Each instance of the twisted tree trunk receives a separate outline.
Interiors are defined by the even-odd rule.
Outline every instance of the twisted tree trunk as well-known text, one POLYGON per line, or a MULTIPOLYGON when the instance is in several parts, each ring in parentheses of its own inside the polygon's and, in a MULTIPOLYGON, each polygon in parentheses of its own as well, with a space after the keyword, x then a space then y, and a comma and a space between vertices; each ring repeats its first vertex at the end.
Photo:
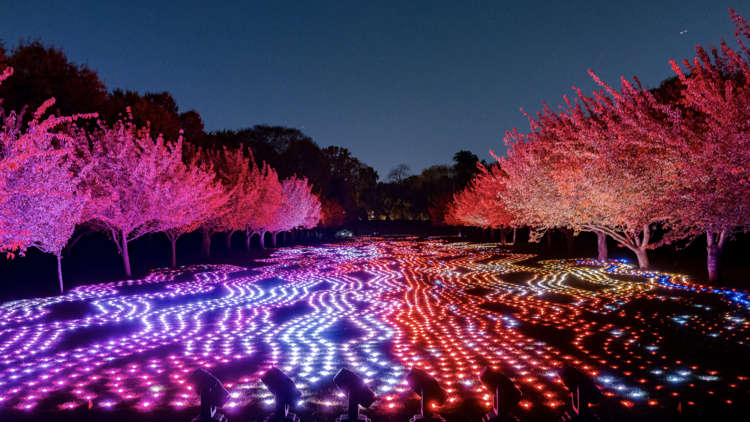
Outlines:
POLYGON ((79 240, 83 237, 93 232, 93 229, 87 226, 83 226, 85 227, 79 229, 75 235, 66 245, 63 249, 62 254, 63 258, 69 258, 71 254, 72 249, 79 240))
POLYGON ((508 245, 507 239, 508 235, 515 229, 512 229, 508 227, 504 228, 503 229, 503 241, 505 245, 508 245))
POLYGON ((649 243, 651 236, 651 224, 643 224, 641 231, 633 231, 619 232, 609 227, 603 226, 584 226, 584 230, 604 233, 610 236, 622 246, 626 247, 635 253, 641 270, 649 269, 650 265, 647 254, 649 243))
POLYGON ((208 260, 210 257, 210 251, 212 231, 206 226, 202 226, 202 253, 204 260, 208 260))
POLYGON ((228 230, 225 235, 224 244, 224 250, 225 256, 230 256, 231 254, 231 237, 234 232, 234 230, 228 230))
POLYGON ((264 239, 266 231, 261 230, 260 232, 259 230, 260 240, 260 245, 261 249, 265 250, 264 239))
POLYGON ((252 236, 256 233, 255 232, 250 230, 246 230, 246 251, 250 251, 252 249, 250 248, 251 240, 252 236))
POLYGON ((547 234, 548 251, 552 251, 552 229, 548 229, 547 234))
POLYGON ((575 245, 574 230, 573 230, 569 228, 562 228, 560 229, 564 236, 565 236, 566 240, 567 247, 569 254, 573 254, 574 253, 575 245))
POLYGON ((513 245, 517 244, 516 243, 516 240, 517 228, 514 227, 513 230, 513 245))
POLYGON ((722 265, 723 250, 727 239, 726 230, 719 232, 707 231, 707 249, 708 253, 707 260, 707 264, 709 276, 709 283, 716 284, 723 282, 722 265))

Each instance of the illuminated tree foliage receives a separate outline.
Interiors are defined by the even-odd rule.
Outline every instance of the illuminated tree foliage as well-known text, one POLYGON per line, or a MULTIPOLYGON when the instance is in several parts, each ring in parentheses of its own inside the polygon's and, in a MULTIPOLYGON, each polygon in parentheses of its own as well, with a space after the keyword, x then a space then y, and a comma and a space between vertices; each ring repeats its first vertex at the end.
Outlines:
POLYGON ((457 222, 461 225, 501 230, 501 241, 504 245, 507 235, 514 227, 514 217, 501 201, 501 197, 506 196, 506 175, 497 165, 488 169, 479 164, 476 177, 470 181, 467 187, 454 195, 454 202, 448 209, 449 216, 446 217, 446 221, 457 222))
POLYGON ((276 248, 276 238, 279 233, 292 230, 299 227, 308 229, 314 227, 320 222, 321 204, 317 196, 312 193, 312 185, 308 183, 307 178, 298 178, 295 176, 285 179, 282 183, 281 196, 281 202, 279 207, 272 217, 266 229, 272 233, 272 245, 276 248))
POLYGON ((87 214, 91 224, 110 235, 122 256, 126 275, 131 276, 128 243, 144 234, 162 231, 185 222, 184 218, 193 212, 179 208, 193 204, 201 198, 190 199, 190 195, 196 195, 208 189, 212 196, 218 194, 210 174, 186 167, 182 158, 182 138, 178 139, 177 143, 168 143, 160 136, 154 140, 146 127, 139 130, 129 119, 117 123, 111 128, 101 123, 98 130, 88 133, 83 133, 78 137, 80 153, 91 168, 83 184, 91 193, 87 214), (180 193, 179 183, 186 183, 186 189, 194 191, 180 193))
POLYGON ((200 226, 202 234, 202 252, 205 259, 210 258, 210 246, 213 235, 219 232, 225 232, 225 246, 228 247, 231 236, 235 231, 244 229, 247 213, 246 202, 252 202, 253 198, 247 195, 254 196, 255 192, 247 186, 248 179, 252 171, 250 157, 245 156, 242 148, 232 150, 225 148, 221 150, 202 150, 198 148, 187 148, 187 154, 195 164, 199 166, 206 173, 214 172, 222 185, 227 199, 225 203, 201 221, 200 226))
POLYGON ((672 60, 672 66, 682 84, 681 97, 670 110, 673 130, 669 141, 680 151, 682 160, 677 163, 682 175, 672 197, 678 204, 678 218, 691 228, 691 235, 696 236, 705 233, 707 238, 709 281, 713 282, 721 280, 721 258, 726 240, 737 232, 750 227, 750 51, 745 43, 750 39, 750 25, 730 8, 730 13, 737 29, 735 33, 740 48, 738 52, 727 46, 723 39, 720 48, 712 48, 710 56, 702 47, 696 47, 697 55, 692 64, 685 60, 686 73, 672 60))
POLYGON ((506 141, 510 147, 508 157, 500 160, 501 167, 507 172, 511 195, 507 196, 504 203, 522 218, 524 223, 537 229, 531 236, 538 240, 544 230, 556 227, 597 232, 609 235, 636 254, 641 268, 649 267, 646 250, 681 237, 675 229, 654 243, 652 233, 658 224, 673 224, 673 219, 668 198, 669 181, 677 177, 672 162, 675 152, 639 129, 624 124, 617 113, 621 113, 615 102, 628 100, 637 103, 642 91, 635 91, 629 83, 623 81, 623 93, 617 95, 614 103, 600 91, 594 98, 584 98, 578 90, 578 100, 574 104, 566 99, 567 106, 558 114, 545 105, 537 120, 530 118, 532 131, 525 136, 516 131, 507 134, 506 141))
POLYGON ((506 134, 508 156, 497 159, 505 173, 503 188, 482 182, 487 179, 487 174, 479 174, 466 190, 456 195, 446 214, 446 219, 490 228, 488 213, 480 205, 487 196, 495 198, 495 207, 513 215, 515 224, 532 226, 532 240, 538 240, 546 230, 554 228, 596 232, 599 236, 599 259, 607 259, 606 235, 635 252, 641 269, 650 267, 646 250, 683 239, 691 240, 704 233, 708 239, 708 265, 710 282, 719 280, 721 253, 727 239, 737 232, 750 228, 750 54, 745 42, 750 36, 749 24, 730 9, 741 51, 736 52, 724 43, 708 52, 697 46, 697 56, 692 62, 684 61, 687 72, 672 62, 677 78, 655 90, 644 89, 637 80, 633 83, 623 79, 621 89, 617 91, 590 72, 603 89, 586 98, 576 89, 577 98, 571 102, 567 97, 559 112, 552 111, 546 104, 534 119, 530 115, 531 129, 527 135, 514 130, 506 134))
POLYGON ((345 212, 343 207, 337 201, 326 198, 321 198, 321 210, 320 215, 321 227, 326 228, 334 228, 342 226, 345 220, 345 212))
POLYGON ((281 206, 282 200, 282 185, 275 170, 264 162, 261 167, 255 167, 252 176, 252 185, 256 192, 253 202, 247 203, 248 211, 247 218, 245 222, 246 244, 246 249, 250 249, 250 242, 254 234, 258 233, 260 238, 260 246, 264 249, 264 237, 273 220, 276 213, 281 206))
POLYGON ((185 168, 173 175, 175 179, 167 192, 168 196, 167 201, 169 209, 165 210, 161 219, 156 222, 158 228, 166 234, 171 244, 171 266, 176 268, 176 241, 183 234, 194 231, 199 228, 202 222, 215 216, 221 212, 231 198, 231 193, 226 191, 220 181, 216 180, 215 174, 210 167, 204 171, 197 163, 197 157, 185 168))
MULTIPOLYGON (((70 117, 49 117, 43 121, 39 120, 55 102, 53 98, 43 103, 35 112, 27 128, 23 129, 23 113, 10 112, 6 117, 1 109, 2 130, 0 134, 0 252, 6 252, 10 258, 18 251, 22 256, 28 247, 35 247, 46 253, 56 255, 60 290, 63 291, 63 280, 60 260, 62 251, 72 235, 76 225, 81 222, 88 199, 88 194, 81 186, 81 179, 89 172, 89 167, 76 161, 73 138, 60 128, 80 118, 96 117, 96 115, 78 115, 70 117)), ((13 74, 13 68, 6 68, 0 77, 0 83, 13 74)))

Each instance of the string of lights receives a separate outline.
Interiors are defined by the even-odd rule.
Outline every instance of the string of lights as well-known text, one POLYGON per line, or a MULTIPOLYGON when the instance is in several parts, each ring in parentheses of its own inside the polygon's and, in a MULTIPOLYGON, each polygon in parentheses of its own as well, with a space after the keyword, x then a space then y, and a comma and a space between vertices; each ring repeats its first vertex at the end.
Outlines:
POLYGON ((524 393, 518 407, 523 412, 558 413, 568 394, 556 372, 565 364, 574 366, 596 381, 606 398, 625 407, 682 404, 686 406, 730 405, 749 399, 748 374, 729 370, 729 364, 719 356, 699 355, 683 347, 686 341, 727 353, 746 354, 750 341, 747 292, 697 285, 679 275, 638 271, 621 261, 562 260, 537 262, 495 244, 474 245, 439 241, 391 240, 372 238, 334 246, 281 249, 253 271, 227 264, 156 270, 145 279, 78 287, 61 296, 3 303, 0 311, 0 406, 30 412, 74 409, 82 406, 143 411, 196 406, 198 402, 186 380, 197 366, 218 374, 229 394, 225 411, 261 402, 272 407, 274 400, 259 378, 274 366, 290 377, 305 397, 300 405, 339 410, 347 405, 345 394, 321 390, 343 366, 358 374, 376 396, 371 412, 396 412, 416 397, 403 378, 411 368, 419 368, 437 379, 449 395, 440 413, 447 414, 469 404, 492 408, 494 395, 477 378, 485 366, 509 376, 524 393))

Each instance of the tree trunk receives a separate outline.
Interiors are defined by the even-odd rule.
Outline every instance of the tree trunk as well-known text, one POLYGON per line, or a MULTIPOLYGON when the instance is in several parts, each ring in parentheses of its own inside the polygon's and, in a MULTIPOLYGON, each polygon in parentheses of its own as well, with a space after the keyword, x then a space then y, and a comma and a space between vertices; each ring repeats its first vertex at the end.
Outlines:
POLYGON ((607 236, 604 232, 596 231, 597 236, 598 248, 598 261, 608 261, 607 236))
POLYGON ((56 255, 57 259, 57 263, 58 275, 60 291, 61 294, 64 293, 63 284, 62 272, 61 267, 61 256, 59 253, 56 255))
POLYGON ((507 227, 503 227, 501 234, 502 238, 502 241, 503 245, 508 245, 507 238, 511 231, 511 229, 507 227))
POLYGON ((296 244, 295 243, 296 229, 292 229, 291 234, 291 238, 292 246, 296 244))
POLYGON ((272 247, 275 248, 277 247, 277 233, 273 232, 272 233, 272 247))
POLYGON ((265 249, 264 243, 265 231, 261 231, 259 232, 260 238, 260 245, 261 249, 265 249))
POLYGON ((709 283, 714 284, 720 284, 723 282, 722 263, 723 250, 726 242, 726 232, 724 230, 718 233, 710 231, 706 231, 707 239, 707 250, 708 252, 707 263, 709 278, 709 283))
POLYGON ((211 232, 207 227, 203 226, 202 229, 202 253, 204 260, 208 260, 210 258, 211 232))
POLYGON ((643 270, 648 269, 650 265, 649 262, 647 254, 647 250, 644 248, 637 248, 633 250, 635 253, 638 260, 639 266, 639 268, 643 270))
MULTIPOLYGON (((647 254, 651 233, 651 224, 645 224, 640 231, 629 231, 622 233, 605 226, 590 226, 584 227, 585 230, 597 232, 599 237, 599 232, 610 236, 622 246, 626 247, 635 253, 641 270, 645 270, 649 269, 650 265, 647 254)), ((602 238, 600 237, 600 243, 602 238)), ((601 255, 601 246, 600 253, 601 255)))
POLYGON ((573 254, 574 252, 575 240, 574 236, 574 232, 572 229, 568 228, 563 228, 559 229, 561 230, 566 239, 567 246, 569 254, 573 254))
POLYGON ((132 276, 129 258, 127 235, 123 232, 121 232, 121 246, 122 256, 126 274, 127 278, 132 276))
POLYGON ((224 250, 225 256, 230 256, 231 254, 231 237, 234 232, 233 230, 230 230, 226 232, 224 242, 224 250))
POLYGON ((62 254, 63 258, 69 258, 71 254, 72 249, 79 240, 86 235, 91 233, 93 230, 86 228, 88 229, 83 229, 78 232, 66 245, 63 249, 62 254))
POLYGON ((282 245, 286 246, 286 232, 282 232, 282 245))
POLYGON ((490 228, 491 240, 493 242, 495 242, 495 232, 494 228, 490 228))
POLYGON ((517 228, 513 228, 513 245, 517 244, 516 243, 516 240, 517 228))
POLYGON ((246 251, 248 251, 248 253, 251 249, 250 247, 251 241, 251 239, 254 234, 254 232, 246 231, 246 251))
POLYGON ((172 239, 170 236, 171 250, 171 266, 172 268, 176 268, 176 238, 172 239))
POLYGON ((551 251, 552 251, 552 229, 548 229, 547 234, 548 250, 551 251))

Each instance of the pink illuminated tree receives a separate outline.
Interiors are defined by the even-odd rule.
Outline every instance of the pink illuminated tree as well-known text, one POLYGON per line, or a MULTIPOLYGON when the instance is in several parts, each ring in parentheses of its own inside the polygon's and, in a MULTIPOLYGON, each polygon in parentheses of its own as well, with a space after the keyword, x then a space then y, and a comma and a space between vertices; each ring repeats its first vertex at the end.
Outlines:
POLYGON ((225 148, 218 166, 218 173, 220 178, 228 191, 229 199, 224 207, 224 211, 218 214, 216 230, 225 232, 224 245, 225 253, 229 254, 231 243, 231 237, 234 232, 245 230, 247 222, 253 210, 259 193, 256 181, 259 171, 253 159, 252 152, 248 149, 248 155, 244 155, 244 149, 241 145, 237 150, 231 151, 225 148))
POLYGON ((299 179, 295 176, 286 179, 282 183, 281 196, 281 204, 279 208, 272 218, 267 228, 272 234, 272 245, 276 248, 276 238, 279 233, 291 230, 297 227, 302 227, 308 229, 314 227, 319 223, 321 206, 320 201, 316 195, 312 194, 312 185, 309 185, 306 178, 299 179))
POLYGON ((180 235, 194 231, 199 228, 202 222, 215 216, 223 210, 230 198, 230 192, 226 191, 211 169, 201 169, 196 160, 192 160, 186 167, 175 172, 173 182, 167 192, 168 196, 165 200, 168 205, 169 209, 165 209, 161 219, 156 222, 158 228, 166 234, 171 244, 171 266, 176 268, 176 243, 180 235))
POLYGON ((166 230, 165 222, 177 223, 179 219, 173 220, 174 214, 185 211, 176 209, 184 204, 189 193, 181 197, 175 193, 180 191, 176 184, 189 180, 192 188, 206 183, 210 184, 211 175, 206 173, 200 174, 186 168, 182 160, 182 138, 175 144, 166 143, 160 135, 154 141, 147 128, 137 129, 130 119, 116 123, 111 129, 100 122, 100 129, 79 138, 79 151, 85 161, 91 165, 91 169, 83 184, 91 193, 91 200, 86 212, 91 224, 111 235, 122 257, 127 277, 132 276, 128 247, 129 242, 145 234, 166 230))
POLYGON ((242 147, 232 150, 225 148, 221 150, 204 150, 189 145, 185 151, 189 159, 207 173, 215 173, 218 181, 220 181, 227 199, 223 205, 216 209, 200 222, 199 226, 202 233, 202 251, 204 259, 208 259, 210 255, 210 246, 213 235, 219 232, 225 232, 225 248, 227 252, 230 244, 231 236, 235 231, 244 229, 244 222, 247 217, 247 210, 246 203, 253 200, 255 193, 252 187, 248 183, 248 179, 253 171, 251 153, 246 156, 242 147))
MULTIPOLYGON (((300 228, 308 230, 316 227, 321 223, 322 204, 318 195, 312 194, 311 192, 303 197, 305 214, 300 223, 291 229, 300 228)), ((310 191, 313 185, 309 185, 310 191)))
MULTIPOLYGON (((19 115, 13 112, 5 116, 1 109, 2 130, 0 134, 0 252, 6 252, 12 258, 17 251, 21 256, 29 246, 56 255, 60 290, 64 292, 61 264, 61 252, 83 215, 89 194, 81 187, 81 179, 90 169, 78 161, 74 153, 73 140, 65 126, 80 118, 96 117, 96 115, 78 115, 70 117, 48 117, 45 121, 40 120, 48 108, 54 104, 54 99, 49 99, 37 110, 25 131, 22 127, 23 113, 19 115)), ((12 68, 7 68, 0 77, 0 83, 12 74, 12 68)))

